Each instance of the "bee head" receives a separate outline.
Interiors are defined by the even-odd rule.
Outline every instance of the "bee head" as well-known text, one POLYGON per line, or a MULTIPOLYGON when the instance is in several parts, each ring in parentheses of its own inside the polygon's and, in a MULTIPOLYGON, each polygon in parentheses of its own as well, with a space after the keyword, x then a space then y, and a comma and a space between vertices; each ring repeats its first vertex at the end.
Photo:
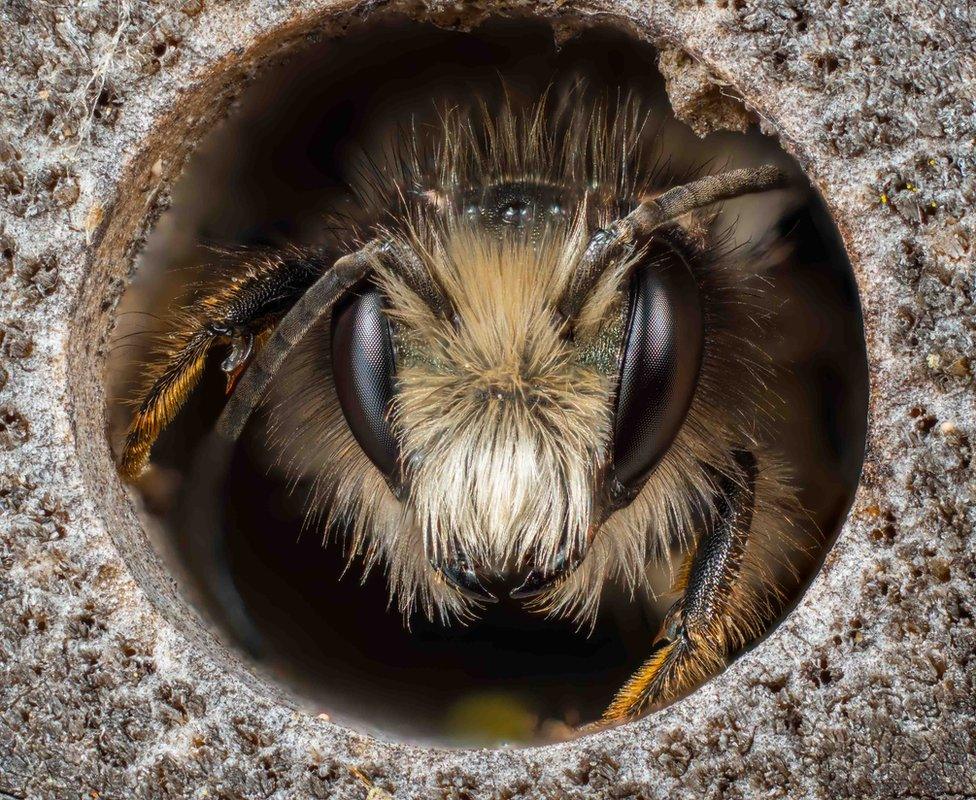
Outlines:
POLYGON ((375 279, 334 313, 332 338, 334 378, 339 401, 352 433, 411 514, 430 563, 453 585, 475 598, 488 599, 486 577, 516 585, 515 596, 535 595, 561 580, 580 564, 608 515, 629 503, 675 436, 690 403, 701 358, 702 320, 694 278, 675 247, 664 242, 619 253, 568 317, 562 309, 599 233, 592 232, 595 210, 590 198, 569 188, 520 182, 499 184, 438 199, 435 209, 395 236, 375 269, 375 279))
POLYGON ((760 370, 748 345, 751 305, 740 274, 718 264, 707 234, 695 235, 697 211, 719 200, 780 185, 784 176, 773 167, 732 171, 667 188, 641 160, 642 115, 635 104, 550 115, 544 102, 529 114, 446 115, 440 136, 413 135, 363 183, 361 205, 370 210, 359 238, 368 239, 369 277, 332 310, 328 359, 312 343, 293 371, 295 391, 282 398, 282 453, 298 474, 315 476, 312 504, 328 529, 346 533, 349 557, 385 566, 393 598, 406 614, 420 605, 428 616, 454 617, 493 597, 485 583, 516 596, 539 596, 538 605, 554 613, 592 617, 605 582, 618 577, 634 588, 644 580, 644 565, 692 528, 713 494, 713 473, 734 470, 729 453, 755 418, 760 370))

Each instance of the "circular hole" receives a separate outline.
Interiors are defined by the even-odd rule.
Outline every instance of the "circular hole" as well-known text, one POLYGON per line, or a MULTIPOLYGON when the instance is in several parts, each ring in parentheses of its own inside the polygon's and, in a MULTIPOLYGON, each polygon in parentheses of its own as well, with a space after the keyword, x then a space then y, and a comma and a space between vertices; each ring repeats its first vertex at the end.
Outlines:
MULTIPOLYGON (((391 600, 382 564, 361 580, 362 558, 348 565, 334 534, 326 547, 317 517, 308 515, 312 478, 291 479, 276 455, 266 413, 253 420, 236 449, 221 495, 211 498, 223 522, 217 536, 200 541, 198 511, 184 502, 195 455, 226 400, 221 350, 209 359, 200 385, 154 449, 151 467, 138 483, 147 528, 192 601, 272 678, 302 698, 309 708, 358 727, 405 739, 455 744, 537 743, 573 736, 579 725, 597 720, 616 691, 645 660, 672 600, 666 564, 651 563, 635 595, 619 582, 607 581, 593 625, 537 614, 507 597, 464 625, 432 621, 415 612, 407 625, 391 600)), ((379 159, 392 130, 432 130, 440 109, 478 99, 495 108, 505 93, 516 103, 530 102, 553 84, 585 77, 588 95, 616 97, 619 89, 635 94, 649 111, 658 162, 675 176, 772 162, 797 171, 775 141, 758 133, 715 133, 701 140, 672 116, 653 49, 613 29, 591 29, 557 48, 550 29, 542 23, 488 22, 469 34, 396 19, 351 28, 341 38, 308 47, 260 76, 242 96, 230 117, 206 138, 174 189, 174 202, 150 237, 120 309, 109 371, 112 397, 130 398, 153 363, 153 340, 174 330, 172 315, 201 282, 225 282, 250 251, 329 243, 332 218, 350 213, 349 185, 365 152, 379 159)), ((771 321, 761 344, 775 368, 767 436, 788 468, 798 503, 794 527, 803 547, 787 548, 791 569, 771 559, 768 566, 789 607, 798 601, 848 511, 858 479, 865 436, 867 377, 859 304, 849 264, 821 200, 799 183, 790 189, 729 200, 707 233, 727 253, 751 254, 744 269, 763 287, 756 302, 771 321)), ((121 440, 132 407, 121 402, 111 409, 115 441, 121 440)), ((538 206, 568 213, 561 198, 538 206)), ((504 210, 527 208, 519 201, 504 204, 504 210)))

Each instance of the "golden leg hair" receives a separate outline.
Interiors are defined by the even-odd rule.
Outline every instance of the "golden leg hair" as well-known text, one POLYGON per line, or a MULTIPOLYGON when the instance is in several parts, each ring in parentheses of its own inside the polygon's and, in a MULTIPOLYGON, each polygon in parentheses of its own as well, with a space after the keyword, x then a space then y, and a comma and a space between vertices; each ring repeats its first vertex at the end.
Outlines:
POLYGON ((232 278, 198 300, 186 311, 175 315, 173 331, 161 341, 156 362, 147 372, 119 458, 119 471, 125 480, 136 480, 146 466, 152 447, 162 430, 174 419, 199 381, 212 347, 229 344, 231 349, 222 366, 231 388, 252 355, 255 338, 261 336, 331 263, 324 261, 318 253, 288 249, 274 254, 249 254, 232 278))
MULTIPOLYGON (((252 413, 260 403, 282 364, 315 325, 329 317, 336 302, 368 273, 376 247, 370 244, 363 249, 337 259, 330 269, 317 269, 313 281, 280 317, 273 331, 265 337, 259 352, 237 381, 240 365, 223 363, 230 380, 236 383, 213 430, 196 452, 189 478, 184 483, 179 507, 183 516, 177 528, 187 543, 185 550, 186 559, 196 574, 209 576, 204 592, 211 604, 211 610, 246 650, 258 658, 263 650, 263 639, 248 612, 231 574, 226 547, 228 527, 223 516, 224 507, 219 499, 226 496, 226 482, 235 445, 252 413)), ((235 359, 236 348, 227 360, 235 359)))
POLYGON ((765 620, 753 590, 743 576, 743 565, 752 525, 758 469, 755 457, 747 451, 736 451, 733 456, 740 474, 735 478, 722 476, 713 515, 677 578, 676 589, 684 593, 669 610, 655 641, 651 657, 619 691, 604 715, 603 722, 616 722, 635 717, 644 711, 675 699, 721 669, 732 652, 760 631, 765 620))

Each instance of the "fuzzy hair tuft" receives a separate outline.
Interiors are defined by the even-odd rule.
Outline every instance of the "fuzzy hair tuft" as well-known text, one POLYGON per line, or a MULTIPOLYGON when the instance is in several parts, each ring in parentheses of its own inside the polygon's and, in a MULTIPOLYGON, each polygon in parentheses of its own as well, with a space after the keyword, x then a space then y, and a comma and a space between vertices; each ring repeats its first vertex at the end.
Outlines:
MULTIPOLYGON (((544 566, 552 564, 563 535, 582 545, 588 534, 594 489, 612 432, 615 373, 588 362, 560 333, 553 310, 593 230, 668 187, 652 163, 653 136, 637 103, 580 103, 547 99, 525 112, 448 111, 438 130, 412 129, 401 136, 384 159, 365 167, 357 191, 365 222, 357 222, 361 240, 381 232, 415 254, 457 313, 454 322, 437 317, 396 272, 377 265, 376 280, 386 297, 397 344, 397 395, 392 413, 411 487, 409 501, 400 503, 356 443, 344 419, 332 381, 327 327, 323 326, 291 356, 268 417, 278 463, 293 479, 311 482, 310 524, 345 533, 348 557, 386 568, 392 598, 406 616, 415 610, 447 620, 474 613, 473 603, 447 584, 430 562, 456 552, 495 569, 530 558, 544 566), (459 198, 471 189, 518 181, 562 187, 574 202, 562 221, 523 235, 497 238, 466 219, 459 198)), ((705 312, 705 353, 699 381, 683 428, 634 501, 602 524, 580 567, 535 603, 547 613, 592 621, 605 583, 616 580, 635 591, 647 588, 647 565, 693 543, 696 527, 715 502, 715 474, 736 475, 731 450, 747 446, 761 461, 755 515, 743 586, 750 599, 742 630, 727 634, 738 641, 755 634, 775 603, 764 576, 769 554, 800 516, 786 473, 769 453, 764 425, 773 409, 770 361, 757 343, 770 325, 760 301, 762 285, 743 265, 747 252, 733 252, 707 234, 707 220, 693 219, 682 223, 700 253, 693 264, 705 312)), ((578 316, 581 338, 598 337, 619 319, 630 263, 609 269, 578 316)), ((785 552, 772 562, 787 563, 785 552)))

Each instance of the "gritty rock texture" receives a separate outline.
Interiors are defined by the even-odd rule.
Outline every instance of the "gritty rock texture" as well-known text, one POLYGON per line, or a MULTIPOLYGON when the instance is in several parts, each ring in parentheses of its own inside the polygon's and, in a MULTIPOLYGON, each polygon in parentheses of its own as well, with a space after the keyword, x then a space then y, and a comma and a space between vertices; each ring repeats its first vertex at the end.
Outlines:
MULTIPOLYGON (((701 3, 635 0, 549 0, 491 5, 417 0, 405 10, 452 26, 495 11, 528 11, 554 19, 562 36, 589 19, 614 19, 639 36, 676 46, 778 135, 823 192, 846 240, 862 293, 871 372, 870 440, 862 488, 843 532, 799 607, 765 642, 692 697, 636 723, 552 747, 505 751, 428 751, 355 733, 308 714, 221 649, 180 599, 141 532, 132 499, 112 471, 104 428, 103 361, 112 312, 142 237, 160 211, 192 145, 220 115, 251 72, 311 36, 338 32, 384 5, 302 0, 254 1, 9 0, 0 6, 0 687, 0 798, 363 798, 367 791, 353 767, 395 797, 454 800, 537 798, 956 798, 976 796, 976 514, 973 445, 976 432, 974 267, 976 172, 975 8, 964 0, 911 4, 898 0, 707 0, 701 3)), ((714 126, 713 110, 696 124, 714 126)))
POLYGON ((716 130, 725 130, 745 132, 757 119, 743 105, 741 99, 730 93, 729 87, 712 75, 704 65, 696 61, 685 50, 676 46, 666 45, 659 48, 658 66, 665 80, 667 93, 676 116, 690 126, 698 136, 703 137, 716 130))

